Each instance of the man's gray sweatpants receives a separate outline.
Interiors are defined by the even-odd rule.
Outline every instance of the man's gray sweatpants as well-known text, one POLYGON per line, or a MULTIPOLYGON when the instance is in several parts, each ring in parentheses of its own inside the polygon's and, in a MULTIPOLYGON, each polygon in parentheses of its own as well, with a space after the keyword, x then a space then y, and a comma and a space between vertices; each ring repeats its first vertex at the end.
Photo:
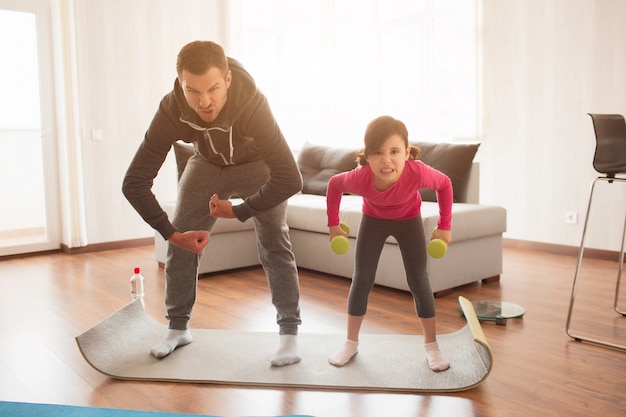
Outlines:
MULTIPOLYGON (((268 167, 261 161, 253 162, 245 165, 219 166, 209 163, 199 154, 190 158, 180 180, 176 210, 172 223, 181 232, 192 230, 212 230, 217 219, 209 215, 209 199, 215 193, 222 199, 233 197, 245 198, 257 192, 268 179, 270 174, 268 167)), ((256 232, 259 257, 267 276, 272 302, 277 311, 277 320, 280 334, 296 334, 300 323, 298 274, 294 256, 292 250, 286 218, 287 200, 253 218, 256 232)), ((166 282, 166 299, 167 317, 170 322, 169 328, 183 330, 187 328, 196 297, 198 264, 199 256, 169 243, 165 270, 166 282)), ((239 256, 235 251, 232 256, 239 256)))

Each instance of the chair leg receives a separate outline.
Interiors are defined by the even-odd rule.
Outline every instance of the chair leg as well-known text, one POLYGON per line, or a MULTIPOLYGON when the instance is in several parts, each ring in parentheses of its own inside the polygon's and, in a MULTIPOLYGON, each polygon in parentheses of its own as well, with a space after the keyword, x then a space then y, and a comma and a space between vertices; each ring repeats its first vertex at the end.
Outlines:
POLYGON ((619 298, 621 279, 621 274, 623 269, 624 261, 624 251, 626 236, 626 217, 625 215, 624 227, 622 236, 621 249, 619 260, 618 271, 616 286, 614 304, 614 308, 616 312, 626 317, 626 310, 622 310, 619 306, 619 298))
MULTIPOLYGON (((577 341, 584 341, 599 345, 626 351, 626 346, 591 338, 584 337, 573 332, 571 328, 571 322, 578 282, 579 281, 584 252, 586 235, 593 197, 595 186, 599 180, 608 180, 609 182, 618 181, 626 181, 626 179, 615 178, 598 177, 592 181, 591 187, 580 246, 577 260, 577 264, 573 283, 566 323, 566 333, 572 338, 577 341)), ((618 306, 619 298, 619 291, 624 259, 624 244, 626 233, 626 220, 625 218, 624 230, 622 238, 622 245, 621 249, 614 304, 615 310, 620 314, 625 315, 618 306)))
POLYGON ((577 262, 570 300, 567 319, 566 322, 566 333, 571 337, 577 340, 581 340, 578 336, 572 333, 570 327, 577 288, 583 257, 585 245, 584 247, 590 211, 596 180, 592 181, 591 187, 583 229, 581 240, 581 242, 578 253, 577 262))

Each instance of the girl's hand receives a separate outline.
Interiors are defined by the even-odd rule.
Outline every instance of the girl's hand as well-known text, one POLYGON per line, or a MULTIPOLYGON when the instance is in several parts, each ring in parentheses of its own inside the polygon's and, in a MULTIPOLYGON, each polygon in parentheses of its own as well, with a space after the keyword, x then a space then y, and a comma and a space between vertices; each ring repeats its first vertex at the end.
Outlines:
POLYGON ((432 234, 431 239, 432 240, 437 238, 443 240, 446 244, 447 246, 452 240, 451 235, 451 231, 447 230, 435 229, 432 234))
POLYGON ((343 236, 347 238, 348 234, 338 225, 334 226, 330 226, 329 229, 329 239, 331 242, 333 238, 339 236, 343 236))

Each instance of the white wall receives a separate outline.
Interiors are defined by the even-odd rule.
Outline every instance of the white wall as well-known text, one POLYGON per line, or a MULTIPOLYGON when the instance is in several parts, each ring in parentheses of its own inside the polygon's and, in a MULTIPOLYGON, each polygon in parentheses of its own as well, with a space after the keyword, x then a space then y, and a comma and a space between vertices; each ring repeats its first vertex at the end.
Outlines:
MULTIPOLYGON (((222 29, 218 1, 200 0, 186 0, 182 2, 170 0, 73 0, 75 6, 78 70, 79 108, 81 125, 88 242, 92 244, 151 236, 153 232, 136 213, 120 192, 124 174, 141 141, 162 97, 171 90, 176 74, 175 67, 177 53, 184 44, 197 39, 213 39, 219 42, 222 29), (92 130, 102 130, 104 140, 92 141, 92 130)), ((174 199, 176 186, 173 158, 168 158, 168 162, 157 179, 154 190, 159 198, 174 199)))
MULTIPOLYGON (((591 120, 585 113, 626 113, 626 3, 622 0, 483 0, 483 142, 479 155, 481 166, 481 202, 503 205, 508 209, 508 238, 575 246, 579 245, 590 182, 596 175, 591 164, 595 141, 591 120), (579 224, 564 224, 565 211, 578 212, 579 224)), ((612 184, 613 194, 605 197, 599 192, 598 217, 588 236, 587 246, 618 251, 626 204, 626 186, 612 184)))
MULTIPOLYGON (((590 165, 594 143, 592 127, 587 112, 626 113, 626 0, 483 0, 483 138, 477 158, 481 163, 481 202, 505 206, 508 211, 508 238, 575 246, 579 244, 589 185, 595 173, 590 165), (564 211, 577 211, 579 224, 564 224, 564 211)), ((202 38, 223 42, 217 1, 200 0, 179 2, 169 0, 74 0, 76 7, 80 104, 89 244, 147 237, 153 234, 122 196, 120 189, 124 173, 141 140, 161 97, 171 89, 175 73, 175 58, 180 47, 188 41, 202 38), (103 141, 91 141, 91 129, 102 129, 103 141)), ((605 223, 590 236, 589 246, 617 251, 617 232, 623 221, 626 193, 623 187, 609 205, 605 203, 599 220, 605 223), (616 218, 616 222, 607 221, 609 216, 616 218)), ((157 180, 156 191, 161 198, 175 197, 174 171, 171 163, 157 180)))

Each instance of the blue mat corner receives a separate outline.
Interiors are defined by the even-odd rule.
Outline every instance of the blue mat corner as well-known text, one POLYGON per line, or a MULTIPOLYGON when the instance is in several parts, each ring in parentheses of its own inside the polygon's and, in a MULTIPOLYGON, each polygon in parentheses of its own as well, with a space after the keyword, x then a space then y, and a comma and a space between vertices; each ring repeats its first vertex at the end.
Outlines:
MULTIPOLYGON (((182 417, 197 416, 197 414, 187 414, 133 410, 106 408, 101 408, 61 405, 0 401, 0 416, 21 417, 37 417, 41 416, 52 417, 151 417, 182 417)), ((306 415, 283 415, 275 417, 314 417, 306 415)), ((202 414, 199 416, 210 417, 220 417, 202 414)))

